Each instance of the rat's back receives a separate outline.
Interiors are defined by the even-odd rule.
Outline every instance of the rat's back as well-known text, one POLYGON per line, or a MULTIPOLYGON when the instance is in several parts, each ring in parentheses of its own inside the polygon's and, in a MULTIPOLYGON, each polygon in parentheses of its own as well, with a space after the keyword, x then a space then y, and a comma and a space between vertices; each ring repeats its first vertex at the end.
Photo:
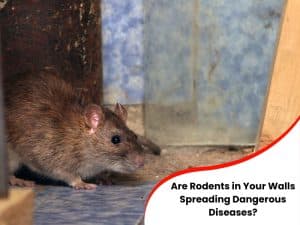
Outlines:
POLYGON ((26 73, 18 75, 12 79, 5 81, 5 113, 7 136, 7 141, 9 144, 9 155, 12 151, 22 158, 21 161, 30 162, 37 162, 41 160, 40 158, 51 157, 55 152, 56 146, 59 146, 64 140, 65 129, 64 124, 71 110, 80 111, 77 101, 78 101, 75 92, 71 86, 58 76, 58 74, 51 70, 43 70, 37 74, 26 73))

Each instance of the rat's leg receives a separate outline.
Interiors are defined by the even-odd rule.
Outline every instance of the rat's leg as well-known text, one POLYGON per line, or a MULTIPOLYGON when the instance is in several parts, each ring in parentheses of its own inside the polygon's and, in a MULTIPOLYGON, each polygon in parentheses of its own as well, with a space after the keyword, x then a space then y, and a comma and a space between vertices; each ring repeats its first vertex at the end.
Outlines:
POLYGON ((19 157, 12 149, 11 145, 9 144, 7 145, 8 153, 8 167, 10 176, 9 177, 9 184, 13 186, 30 187, 32 187, 36 184, 32 181, 30 181, 18 178, 13 175, 16 170, 20 167, 21 162, 19 157))
POLYGON ((48 175, 50 175, 50 177, 64 181, 69 185, 75 189, 84 189, 89 190, 96 189, 97 185, 95 184, 87 183, 83 181, 79 175, 75 175, 73 174, 60 169, 55 169, 57 170, 52 171, 52 173, 48 175))

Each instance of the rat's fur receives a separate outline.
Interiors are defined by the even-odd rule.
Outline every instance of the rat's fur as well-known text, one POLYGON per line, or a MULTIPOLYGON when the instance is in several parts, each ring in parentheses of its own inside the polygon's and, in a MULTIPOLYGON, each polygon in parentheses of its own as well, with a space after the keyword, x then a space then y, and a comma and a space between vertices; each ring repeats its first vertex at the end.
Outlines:
MULTIPOLYGON (((23 74, 5 84, 5 100, 6 108, 5 113, 6 123, 10 173, 13 174, 20 164, 24 164, 38 173, 63 181, 76 188, 94 188, 94 185, 84 183, 82 179, 93 176, 104 170, 110 170, 125 173, 130 173, 143 165, 144 159, 141 146, 137 141, 137 137, 125 124, 127 113, 123 106, 117 104, 114 112, 108 109, 92 104, 83 103, 75 90, 51 70, 44 70, 37 74, 23 74), (121 138, 121 144, 112 144, 111 137, 118 134, 121 138)), ((12 176, 11 183, 16 182, 12 176)))

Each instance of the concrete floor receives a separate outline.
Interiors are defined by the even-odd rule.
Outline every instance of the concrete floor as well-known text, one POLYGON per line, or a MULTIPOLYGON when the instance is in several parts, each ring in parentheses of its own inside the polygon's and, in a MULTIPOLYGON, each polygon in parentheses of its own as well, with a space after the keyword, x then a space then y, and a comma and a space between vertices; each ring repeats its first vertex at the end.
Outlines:
POLYGON ((65 225, 133 225, 137 224, 142 218, 144 210, 144 202, 153 185, 152 183, 147 183, 140 185, 126 186, 124 185, 100 186, 95 190, 85 191, 87 190, 75 190, 69 187, 57 186, 47 186, 36 190, 34 221, 34 225, 57 225, 55 224, 65 225))

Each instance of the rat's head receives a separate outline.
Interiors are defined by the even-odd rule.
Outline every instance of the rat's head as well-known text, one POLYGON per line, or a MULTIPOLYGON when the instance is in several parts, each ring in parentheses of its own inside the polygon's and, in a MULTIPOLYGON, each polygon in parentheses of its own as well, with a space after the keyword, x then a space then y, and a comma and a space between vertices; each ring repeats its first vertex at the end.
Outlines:
POLYGON ((114 112, 108 109, 100 107, 100 106, 93 104, 86 106, 84 113, 85 124, 88 137, 92 146, 92 152, 90 160, 93 160, 95 165, 97 159, 103 169, 124 173, 129 173, 143 166, 144 162, 144 157, 141 146, 137 143, 137 135, 126 126, 127 115, 127 111, 121 104, 117 103, 114 112))

